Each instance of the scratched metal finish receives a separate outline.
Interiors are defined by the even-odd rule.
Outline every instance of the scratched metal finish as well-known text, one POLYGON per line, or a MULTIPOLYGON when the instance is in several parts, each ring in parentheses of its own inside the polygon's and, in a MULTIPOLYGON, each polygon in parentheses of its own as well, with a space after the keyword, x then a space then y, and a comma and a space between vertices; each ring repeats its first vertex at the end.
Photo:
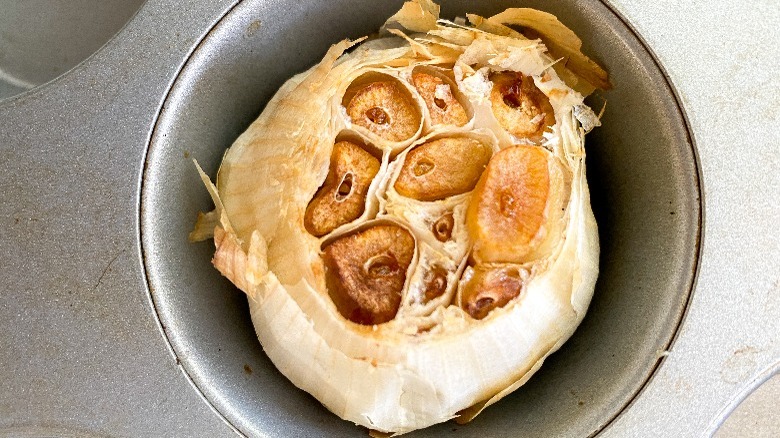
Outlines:
POLYGON ((117 37, 91 59, 54 82, 0 103, 0 254, 0 436, 229 436, 232 432, 192 386, 176 362, 161 331, 149 299, 140 256, 138 220, 138 197, 144 153, 154 119, 167 89, 191 48, 224 12, 229 2, 194 2, 185 8, 175 1, 150 1, 117 37))
MULTIPOLYGON (((170 326, 162 332, 147 286, 139 238, 140 194, 145 155, 163 101, 190 53, 232 5, 232 1, 187 3, 150 0, 121 33, 93 57, 53 83, 0 103, 0 253, 0 294, 0 436, 236 436, 223 414, 244 432, 270 435, 313 429, 338 433, 344 426, 264 365, 257 346, 220 364, 220 340, 200 326, 202 342, 182 343, 170 326), (223 398, 257 379, 282 389, 260 394, 269 398, 223 398), (200 370, 180 366, 176 360, 205 363, 200 370), (270 401, 281 401, 281 408, 265 409, 270 401), (246 418, 260 403, 259 418, 246 418), (168 341, 191 348, 172 350, 168 341)), ((780 95, 775 79, 780 51, 776 46, 780 17, 774 0, 685 4, 668 1, 617 0, 612 3, 652 47, 679 92, 695 136, 703 175, 705 231, 700 269, 689 309, 672 347, 631 405, 604 431, 603 436, 697 436, 714 431, 731 409, 778 368, 780 348, 776 340, 780 327, 780 236, 777 232, 780 155, 780 132, 772 128, 780 122, 775 107, 780 95)), ((370 29, 382 20, 358 8, 344 25, 307 30, 306 21, 317 18, 322 10, 297 1, 284 6, 295 19, 297 31, 309 31, 309 42, 292 50, 301 66, 314 61, 299 58, 330 43, 324 32, 353 36, 358 27, 370 29)), ((260 48, 271 52, 283 43, 263 33, 263 19, 232 29, 257 39, 260 48)), ((508 424, 510 411, 489 412, 454 435, 477 434, 491 423, 508 424)), ((236 326, 245 331, 233 335, 251 342, 237 296, 223 291, 238 318, 218 322, 226 333, 236 326)), ((260 99, 266 99, 285 76, 282 63, 273 66, 273 83, 258 82, 260 99)), ((175 214, 207 206, 200 196, 188 201, 166 219, 187 222, 175 214)), ((568 13, 574 23, 602 20, 583 7, 568 13)), ((208 247, 200 245, 190 255, 178 254, 176 260, 199 256, 205 273, 208 247)), ((236 120, 223 113, 231 129, 238 130, 257 113, 236 120)), ((258 2, 258 14, 278 9, 280 1, 258 2)), ((225 314, 224 303, 202 314, 204 320, 225 314)), ((555 360, 562 364, 576 356, 562 351, 555 360)), ((586 335, 598 320, 590 317, 582 328, 586 335)), ((183 158, 171 175, 185 172, 183 158)), ((203 161, 213 171, 217 161, 212 157, 203 161)), ((185 296, 174 301, 191 311, 185 296)), ((214 93, 207 87, 190 94, 214 93)), ((165 252, 179 243, 156 247, 165 252)), ((226 112, 232 109, 230 102, 220 102, 226 112)), ((589 51, 599 44, 585 41, 589 51)), ((145 187, 154 189, 153 175, 145 187)), ((246 100, 235 103, 246 110, 246 100)))
POLYGON ((0 0, 0 77, 0 99, 34 88, 61 75, 81 62, 97 50, 124 26, 140 7, 144 0, 69 0, 65 2, 53 2, 49 0, 0 0))

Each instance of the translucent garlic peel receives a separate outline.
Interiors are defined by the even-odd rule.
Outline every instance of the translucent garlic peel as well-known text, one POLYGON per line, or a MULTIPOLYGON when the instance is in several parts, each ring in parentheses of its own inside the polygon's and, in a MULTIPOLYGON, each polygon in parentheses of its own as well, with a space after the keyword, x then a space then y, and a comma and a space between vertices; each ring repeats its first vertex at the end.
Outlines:
MULTIPOLYGON (((474 29, 438 20, 438 6, 427 0, 408 2, 385 26, 390 36, 367 42, 344 54, 355 42, 343 41, 333 46, 319 64, 285 82, 258 119, 227 150, 215 186, 201 173, 217 209, 200 217, 191 239, 203 239, 213 233, 216 249, 213 262, 217 269, 248 295, 253 324, 267 355, 284 375, 342 418, 380 432, 403 433, 455 418, 467 421, 526 382, 547 357, 569 338, 587 311, 598 271, 598 239, 585 178, 583 126, 597 125, 575 86, 608 86, 605 72, 579 52, 580 41, 549 14, 511 9, 490 19, 469 15, 474 29), (441 243, 425 231, 438 216, 452 210, 456 223, 453 233, 465 232, 462 223, 469 193, 426 204, 398 196, 391 186, 406 152, 416 145, 443 136, 461 135, 479 138, 496 151, 519 142, 499 126, 491 112, 489 71, 518 70, 532 77, 554 108, 556 123, 541 143, 565 166, 570 175, 568 200, 560 226, 550 228, 562 236, 545 257, 528 265, 531 276, 519 297, 480 320, 471 319, 459 306, 416 303, 407 295, 395 320, 375 326, 363 326, 343 318, 327 294, 321 250, 324 241, 362 227, 368 219, 391 220, 413 231, 418 250, 407 277, 407 291, 422 276, 415 268, 439 260, 457 278, 464 268, 469 247, 456 241, 441 243), (408 81, 415 67, 436 68, 441 65, 451 66, 459 98, 468 102, 470 120, 463 126, 438 126, 425 122, 416 135, 402 142, 383 141, 354 129, 345 114, 342 98, 354 80, 369 72, 391 76, 410 89, 424 118, 427 109, 408 81), (379 175, 369 188, 366 214, 334 230, 331 237, 315 238, 302 225, 306 207, 326 177, 334 141, 343 134, 360 136, 383 157, 379 175), (544 43, 523 36, 506 24, 530 26, 578 59, 577 68, 559 76, 544 43)), ((451 284, 441 302, 446 303, 456 292, 451 284)))

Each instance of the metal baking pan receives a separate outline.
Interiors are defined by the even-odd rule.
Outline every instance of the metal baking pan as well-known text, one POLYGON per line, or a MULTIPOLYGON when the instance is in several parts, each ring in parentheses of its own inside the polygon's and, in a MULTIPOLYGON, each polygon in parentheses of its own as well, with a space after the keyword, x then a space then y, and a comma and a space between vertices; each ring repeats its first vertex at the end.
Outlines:
MULTIPOLYGON (((76 58, 98 51, 84 62, 59 63, 53 82, 42 76, 26 82, 31 90, 0 101, 0 135, 4 230, 1 238, 4 304, 0 305, 0 378, 7 386, 0 394, 0 436, 121 436, 364 436, 366 431, 340 420, 276 372, 253 333, 245 297, 210 266, 212 243, 190 244, 186 238, 197 212, 211 208, 191 161, 194 157, 213 176, 223 152, 286 79, 317 61, 333 41, 373 33, 403 2, 226 1, 184 6, 163 0, 148 0, 131 19, 136 7, 102 11, 113 19, 76 58), (130 22, 101 49, 97 50, 126 19, 130 22)), ((617 2, 572 1, 524 1, 522 5, 552 12, 584 39, 584 51, 607 67, 616 88, 590 97, 593 107, 606 103, 603 125, 587 137, 588 177, 601 240, 601 272, 591 309, 575 335, 529 383, 464 427, 449 422, 409 436, 623 436, 655 431, 690 437, 713 432, 742 397, 773 373, 780 356, 770 334, 752 330, 780 307, 776 297, 746 308, 748 319, 729 310, 733 303, 714 301, 732 280, 718 286, 721 250, 752 252, 749 241, 735 247, 720 228, 704 232, 709 201, 732 193, 715 182, 724 172, 698 100, 689 100, 697 82, 678 80, 629 17, 648 24, 660 12, 617 2), (707 388, 689 376, 731 360, 707 388), (720 334, 703 329, 723 317, 720 334), (668 413, 676 413, 687 421, 672 421, 668 413), (746 349, 733 351, 734 339, 746 349)), ((442 16, 455 17, 471 11, 488 16, 518 3, 443 1, 442 16)), ((770 157, 754 178, 767 174, 779 157, 770 157)), ((780 214, 776 201, 759 216, 780 214)), ((778 255, 777 237, 769 237, 769 252, 778 255)), ((665 52, 681 77, 680 59, 665 52)), ((754 220, 743 205, 737 219, 754 220)), ((747 205, 764 205, 760 193, 747 205)))

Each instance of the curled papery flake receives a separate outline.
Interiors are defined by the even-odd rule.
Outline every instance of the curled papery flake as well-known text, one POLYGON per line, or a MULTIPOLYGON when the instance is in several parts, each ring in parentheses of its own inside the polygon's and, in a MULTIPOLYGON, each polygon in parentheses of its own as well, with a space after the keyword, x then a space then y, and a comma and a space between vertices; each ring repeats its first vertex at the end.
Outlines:
POLYGON ((488 76, 490 69, 485 67, 477 71, 473 74, 464 78, 461 83, 462 89, 467 96, 474 101, 481 103, 488 101, 493 84, 488 78, 488 76))
POLYGON ((490 64, 498 67, 502 70, 508 70, 520 72, 526 75, 539 75, 545 70, 545 63, 543 59, 539 54, 539 47, 535 45, 519 47, 510 47, 508 53, 503 53, 490 60, 490 64))
POLYGON ((598 115, 588 106, 584 104, 579 104, 574 106, 573 111, 574 115, 581 124, 583 130, 587 133, 593 129, 602 125, 598 115))
POLYGON ((491 41, 488 40, 482 37, 478 37, 467 47, 459 58, 460 62, 466 65, 472 65, 483 66, 487 65, 492 58, 496 56, 496 50, 491 41))
POLYGON ((447 100, 452 98, 452 93, 448 84, 440 84, 435 86, 434 98, 441 100, 447 100))

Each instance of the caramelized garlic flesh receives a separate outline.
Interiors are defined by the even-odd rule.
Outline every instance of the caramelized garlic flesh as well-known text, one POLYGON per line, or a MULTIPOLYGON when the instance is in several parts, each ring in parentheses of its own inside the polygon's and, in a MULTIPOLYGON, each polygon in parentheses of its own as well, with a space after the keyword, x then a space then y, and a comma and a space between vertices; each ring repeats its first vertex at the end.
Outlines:
POLYGON ((320 237, 329 233, 338 227, 354 220, 363 214, 365 207, 367 191, 373 179, 379 171, 380 161, 353 142, 341 141, 334 145, 328 174, 323 184, 307 207, 304 219, 305 229, 313 235, 320 237))
POLYGON ((350 99, 346 107, 346 112, 353 124, 360 126, 386 140, 396 142, 408 139, 417 132, 421 118, 419 110, 415 103, 408 98, 401 85, 394 81, 376 81, 361 86, 350 99))
POLYGON ((399 226, 391 225, 378 225, 348 236, 342 237, 326 246, 323 251, 323 258, 326 269, 326 280, 329 293, 340 313, 349 320, 361 324, 380 324, 390 321, 397 313, 401 300, 401 294, 406 278, 406 273, 412 260, 414 251, 414 240, 411 234, 399 226))
POLYGON ((446 125, 463 126, 468 122, 469 118, 464 107, 456 97, 451 82, 434 75, 422 72, 414 72, 412 75, 412 83, 424 101, 430 115, 432 125, 446 125))
POLYGON ((473 274, 466 284, 460 299, 460 305, 472 318, 483 319, 494 309, 502 307, 521 294, 524 281, 522 271, 515 267, 503 267, 493 268, 482 265, 478 265, 473 274))
POLYGON ((502 150, 492 158, 486 170, 482 175, 473 194, 467 213, 467 223, 469 231, 475 241, 472 258, 480 262, 508 262, 521 263, 529 261, 529 256, 538 244, 538 234, 542 233, 549 192, 561 188, 551 186, 548 158, 550 154, 545 149, 533 146, 514 146, 502 150))
POLYGON ((493 86, 490 96, 493 112, 500 125, 517 138, 527 138, 533 140, 539 140, 545 130, 555 124, 555 114, 547 96, 535 85, 533 78, 518 72, 501 72, 490 76, 493 86))
POLYGON ((395 190, 403 196, 423 201, 432 201, 467 192, 473 189, 492 154, 490 147, 474 139, 462 137, 436 139, 415 147, 407 155, 394 186, 395 190))
POLYGON ((216 268, 248 295, 252 320, 265 353, 285 376, 341 418, 383 433, 403 433, 452 419, 467 421, 521 385, 572 334, 587 310, 598 272, 598 243, 585 174, 584 130, 598 124, 598 119, 584 104, 579 90, 608 86, 606 73, 580 53, 576 37, 551 15, 529 9, 510 9, 492 18, 469 16, 474 28, 438 21, 438 6, 428 0, 413 0, 388 20, 379 37, 348 51, 356 43, 345 41, 335 44, 317 65, 285 82, 260 116, 226 153, 215 185, 201 174, 217 209, 199 219, 194 236, 213 235, 216 246, 213 262, 216 268), (559 77, 543 41, 523 37, 507 26, 521 22, 579 59, 559 77))

